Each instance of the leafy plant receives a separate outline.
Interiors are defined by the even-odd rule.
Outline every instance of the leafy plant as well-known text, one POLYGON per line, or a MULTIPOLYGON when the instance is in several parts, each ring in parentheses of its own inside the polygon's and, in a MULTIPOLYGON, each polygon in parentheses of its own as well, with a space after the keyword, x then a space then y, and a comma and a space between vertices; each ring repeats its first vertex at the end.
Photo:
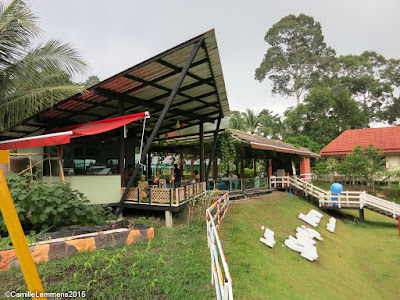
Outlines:
POLYGON ((352 152, 353 153, 347 155, 342 163, 338 165, 338 171, 343 174, 357 176, 362 176, 373 189, 375 192, 375 181, 377 176, 385 173, 385 159, 383 154, 379 148, 374 148, 371 143, 368 148, 360 145, 357 145, 352 152))
MULTIPOLYGON (((83 194, 70 188, 69 184, 60 183, 48 184, 38 180, 33 180, 30 174, 26 176, 19 176, 10 172, 7 177, 7 181, 18 215, 25 230, 32 229, 39 231, 54 227, 76 224, 98 224, 108 219, 111 210, 100 205, 89 206, 85 204, 89 202, 83 194)), ((0 231, 4 233, 6 229, 4 221, 0 216, 0 231)))
POLYGON ((400 185, 394 184, 393 184, 389 186, 387 190, 387 196, 389 199, 398 203, 400 203, 400 185))
POLYGON ((233 160, 236 156, 236 147, 233 140, 231 132, 227 131, 223 132, 225 133, 220 133, 218 136, 220 147, 220 151, 221 155, 220 157, 221 159, 219 165, 223 167, 225 169, 227 168, 231 160, 233 160))

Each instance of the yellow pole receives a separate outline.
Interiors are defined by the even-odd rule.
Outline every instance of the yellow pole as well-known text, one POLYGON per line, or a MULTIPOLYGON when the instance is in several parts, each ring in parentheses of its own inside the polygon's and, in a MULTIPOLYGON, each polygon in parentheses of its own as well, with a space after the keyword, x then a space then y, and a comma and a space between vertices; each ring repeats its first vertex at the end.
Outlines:
MULTIPOLYGON (((3 173, 0 167, 0 210, 2 214, 20 264, 24 276, 29 290, 33 293, 44 293, 44 290, 31 254, 17 213, 12 199, 3 173)), ((2 163, 5 158, 8 160, 8 151, 0 151, 0 163, 2 163)), ((34 298, 37 299, 47 299, 44 297, 34 298)))

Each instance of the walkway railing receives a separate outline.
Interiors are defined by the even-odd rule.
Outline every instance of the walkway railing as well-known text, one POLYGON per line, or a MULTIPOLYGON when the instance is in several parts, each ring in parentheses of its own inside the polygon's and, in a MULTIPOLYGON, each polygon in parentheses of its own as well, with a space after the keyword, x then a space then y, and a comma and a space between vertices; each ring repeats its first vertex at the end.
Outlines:
POLYGON ((207 241, 211 256, 211 283, 215 286, 216 294, 218 300, 233 300, 232 281, 228 266, 219 236, 217 231, 224 217, 229 205, 229 192, 225 192, 216 202, 206 209, 207 229, 207 241))
POLYGON ((210 180, 207 183, 207 189, 210 190, 218 189, 223 190, 228 190, 231 192, 243 191, 248 190, 263 188, 269 188, 269 178, 265 177, 258 177, 254 178, 246 178, 230 180, 231 179, 219 179, 218 181, 210 180))
POLYGON ((318 187, 307 181, 294 176, 283 176, 281 177, 273 177, 271 183, 271 187, 294 187, 302 191, 307 195, 311 195, 318 199, 320 207, 327 206, 342 208, 357 208, 361 209, 365 208, 378 210, 389 215, 395 219, 399 218, 400 214, 400 205, 396 203, 377 197, 368 194, 364 191, 344 191, 339 195, 334 194, 329 191, 326 191, 318 187))
MULTIPOLYGON (((206 193, 206 182, 199 182, 201 183, 191 184, 184 186, 173 188, 166 188, 150 187, 146 193, 141 193, 141 190, 137 187, 133 187, 130 189, 126 199, 126 201, 130 201, 139 204, 161 206, 179 206, 206 193)), ((121 188, 121 194, 123 194, 126 188, 121 188)))

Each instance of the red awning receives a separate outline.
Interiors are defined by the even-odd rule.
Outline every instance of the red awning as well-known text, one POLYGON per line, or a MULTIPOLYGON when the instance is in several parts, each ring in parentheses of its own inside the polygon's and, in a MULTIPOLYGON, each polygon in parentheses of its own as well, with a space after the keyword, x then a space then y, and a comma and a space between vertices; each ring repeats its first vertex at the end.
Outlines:
POLYGON ((148 112, 141 112, 143 113, 138 113, 107 119, 80 124, 61 128, 52 130, 45 132, 46 133, 51 133, 60 132, 71 131, 74 133, 70 136, 74 137, 86 135, 94 135, 100 133, 109 131, 120 127, 130 123, 148 116, 148 112))
POLYGON ((66 144, 70 142, 70 138, 72 134, 72 131, 63 132, 59 133, 42 135, 38 136, 22 138, 0 142, 0 150, 18 149, 25 148, 37 147, 42 146, 48 146, 55 145, 66 144))
POLYGON ((0 142, 0 150, 16 149, 55 145, 66 144, 70 142, 70 138, 82 136, 93 135, 112 130, 128 124, 135 121, 149 116, 148 112, 142 112, 144 113, 139 113, 91 122, 47 131, 44 135, 17 139, 0 142))

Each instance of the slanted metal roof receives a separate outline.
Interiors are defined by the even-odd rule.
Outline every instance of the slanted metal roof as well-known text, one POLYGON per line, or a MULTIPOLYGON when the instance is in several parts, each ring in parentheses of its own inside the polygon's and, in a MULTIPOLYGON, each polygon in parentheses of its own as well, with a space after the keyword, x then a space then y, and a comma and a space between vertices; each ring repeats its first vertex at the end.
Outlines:
MULTIPOLYGON (((124 103, 124 114, 131 114, 144 111, 149 111, 151 116, 147 130, 151 130, 153 125, 157 120, 196 42, 203 39, 203 43, 198 51, 188 72, 164 120, 158 133, 161 135, 176 130, 177 121, 185 128, 197 125, 202 122, 213 122, 221 115, 222 117, 229 116, 230 113, 220 59, 214 29, 200 35, 121 72, 88 88, 88 93, 74 95, 39 113, 25 120, 16 126, 0 133, 0 139, 16 138, 28 135, 42 129, 50 129, 108 118, 117 116, 120 103, 124 103)), ((139 124, 128 125, 129 135, 138 135, 141 129, 139 124)))
POLYGON ((265 137, 253 135, 248 133, 237 130, 231 129, 230 130, 233 136, 234 137, 242 141, 251 145, 251 148, 266 150, 271 150, 277 152, 299 154, 298 155, 314 157, 320 157, 320 155, 315 153, 304 147, 297 148, 297 147, 291 144, 278 140, 270 139, 265 137))

